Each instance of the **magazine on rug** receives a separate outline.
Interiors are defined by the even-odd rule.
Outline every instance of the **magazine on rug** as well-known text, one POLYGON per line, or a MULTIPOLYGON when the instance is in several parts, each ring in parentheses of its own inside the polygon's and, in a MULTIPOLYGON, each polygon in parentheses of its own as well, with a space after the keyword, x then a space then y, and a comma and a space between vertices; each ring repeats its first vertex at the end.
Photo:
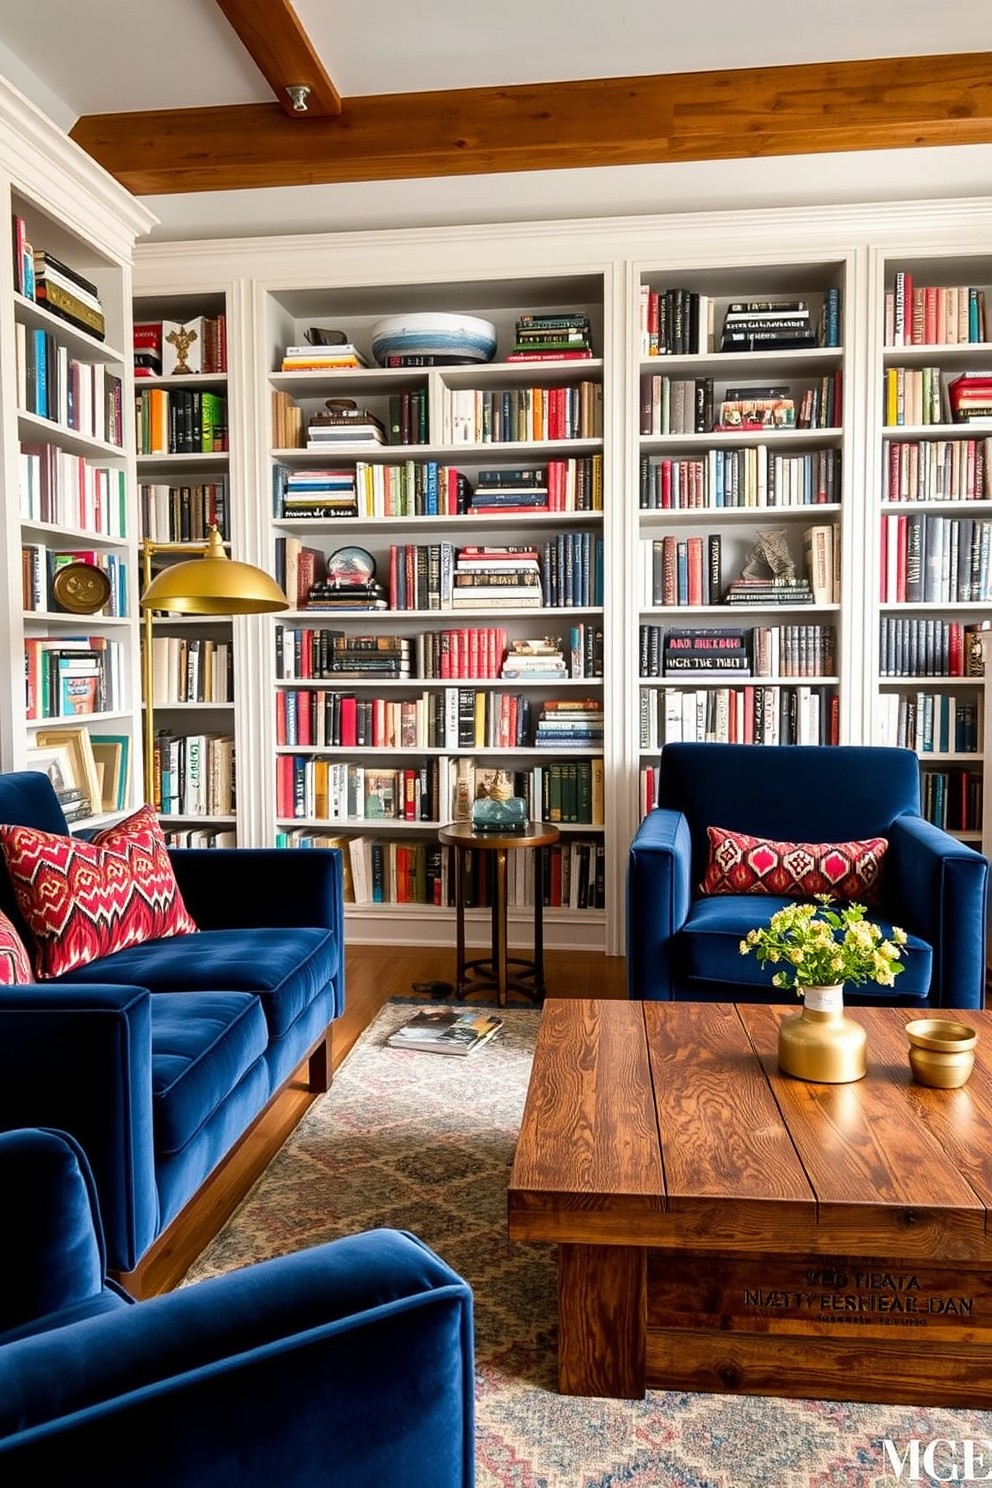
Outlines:
POLYGON ((460 1012, 450 1009, 422 1009, 409 1021, 393 1032, 387 1040, 388 1046, 467 1057, 492 1038, 502 1028, 502 1020, 488 1013, 460 1012))

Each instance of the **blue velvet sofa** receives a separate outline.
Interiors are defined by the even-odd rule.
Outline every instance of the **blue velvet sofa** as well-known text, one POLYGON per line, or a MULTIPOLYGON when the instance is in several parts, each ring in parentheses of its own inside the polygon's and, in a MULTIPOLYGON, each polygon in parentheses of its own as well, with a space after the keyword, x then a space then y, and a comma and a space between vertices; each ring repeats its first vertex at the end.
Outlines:
POLYGON ((904 968, 892 990, 872 984, 844 990, 847 1002, 963 1008, 984 1006, 989 867, 986 858, 926 821, 920 813, 919 761, 913 751, 892 748, 672 743, 661 752, 657 806, 644 817, 630 847, 627 884, 627 955, 629 995, 640 1000, 782 1001, 783 993, 770 986, 771 970, 738 950, 743 936, 793 899, 753 893, 704 895, 700 892, 709 854, 708 827, 721 827, 780 842, 833 843, 884 837, 888 844, 882 863, 879 905, 868 910, 871 919, 901 926, 910 936, 904 968))
POLYGON ((82 1488, 379 1488, 471 1488, 473 1481, 473 1354, 471 1290, 416 1238, 392 1229, 367 1232, 207 1280, 137 1303, 108 1281, 94 1191, 82 1150, 65 1134, 37 1129, 0 1134, 0 1184, 5 1200, 5 1222, 0 1232, 0 1481, 8 1488, 33 1488, 46 1482, 82 1488))
MULTIPOLYGON (((343 891, 338 851, 179 850, 170 854, 181 894, 199 932, 136 944, 44 981, 4 988, 0 1006, 0 1129, 50 1125, 71 1132, 86 1152, 96 1179, 111 1269, 130 1273, 306 1060, 311 1089, 326 1089, 330 1070, 330 1027, 344 1005, 343 891)), ((60 834, 69 831, 48 776, 29 771, 0 775, 0 821, 60 834)), ((6 868, 0 855, 0 907, 29 940, 6 868)))

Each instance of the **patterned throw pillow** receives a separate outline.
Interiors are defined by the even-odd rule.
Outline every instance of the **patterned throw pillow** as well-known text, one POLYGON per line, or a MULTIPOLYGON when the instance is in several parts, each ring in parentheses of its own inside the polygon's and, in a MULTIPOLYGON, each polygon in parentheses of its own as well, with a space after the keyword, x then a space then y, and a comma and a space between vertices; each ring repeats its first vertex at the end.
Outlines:
POLYGON ((10 919, 0 911, 0 986, 10 986, 28 984, 34 981, 29 955, 22 941, 10 919))
POLYGON ((882 863, 888 843, 884 837, 838 843, 794 843, 769 840, 718 827, 708 827, 709 857, 700 892, 704 894, 762 894, 808 898, 819 893, 828 893, 841 900, 870 904, 878 901, 882 863))
POLYGON ((0 826, 0 843, 16 894, 19 909, 32 934, 35 971, 39 978, 49 978, 129 946, 150 940, 195 932, 197 927, 185 908, 155 813, 145 805, 129 818, 100 832, 90 842, 19 826, 0 826))

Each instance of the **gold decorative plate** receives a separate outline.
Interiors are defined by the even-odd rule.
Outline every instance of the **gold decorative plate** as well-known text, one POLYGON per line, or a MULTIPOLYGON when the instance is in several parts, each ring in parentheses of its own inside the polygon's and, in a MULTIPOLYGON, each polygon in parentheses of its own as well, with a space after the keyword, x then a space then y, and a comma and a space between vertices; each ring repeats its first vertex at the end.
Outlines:
POLYGON ((111 595, 111 582, 106 572, 90 563, 76 562, 57 569, 53 582, 54 599, 68 612, 81 614, 92 614, 104 607, 111 595))

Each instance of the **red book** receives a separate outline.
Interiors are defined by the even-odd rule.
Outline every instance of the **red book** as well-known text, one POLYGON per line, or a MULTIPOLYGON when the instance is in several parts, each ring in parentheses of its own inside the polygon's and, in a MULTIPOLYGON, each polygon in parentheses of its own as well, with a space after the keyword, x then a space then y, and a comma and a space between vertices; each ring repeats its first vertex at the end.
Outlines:
POLYGON ((896 592, 894 598, 895 602, 902 603, 906 601, 906 574, 908 518, 904 513, 897 518, 898 526, 896 592))
POLYGON ((278 746, 287 744, 286 731, 286 696, 284 690, 277 690, 276 695, 276 740, 278 746))
POLYGON ((277 815, 282 818, 290 818, 294 816, 293 789, 293 756, 285 755, 276 756, 276 781, 277 815))
POLYGON ((357 740, 356 734, 357 724, 357 698, 353 695, 342 695, 340 702, 340 742, 342 747, 355 747, 357 740))

